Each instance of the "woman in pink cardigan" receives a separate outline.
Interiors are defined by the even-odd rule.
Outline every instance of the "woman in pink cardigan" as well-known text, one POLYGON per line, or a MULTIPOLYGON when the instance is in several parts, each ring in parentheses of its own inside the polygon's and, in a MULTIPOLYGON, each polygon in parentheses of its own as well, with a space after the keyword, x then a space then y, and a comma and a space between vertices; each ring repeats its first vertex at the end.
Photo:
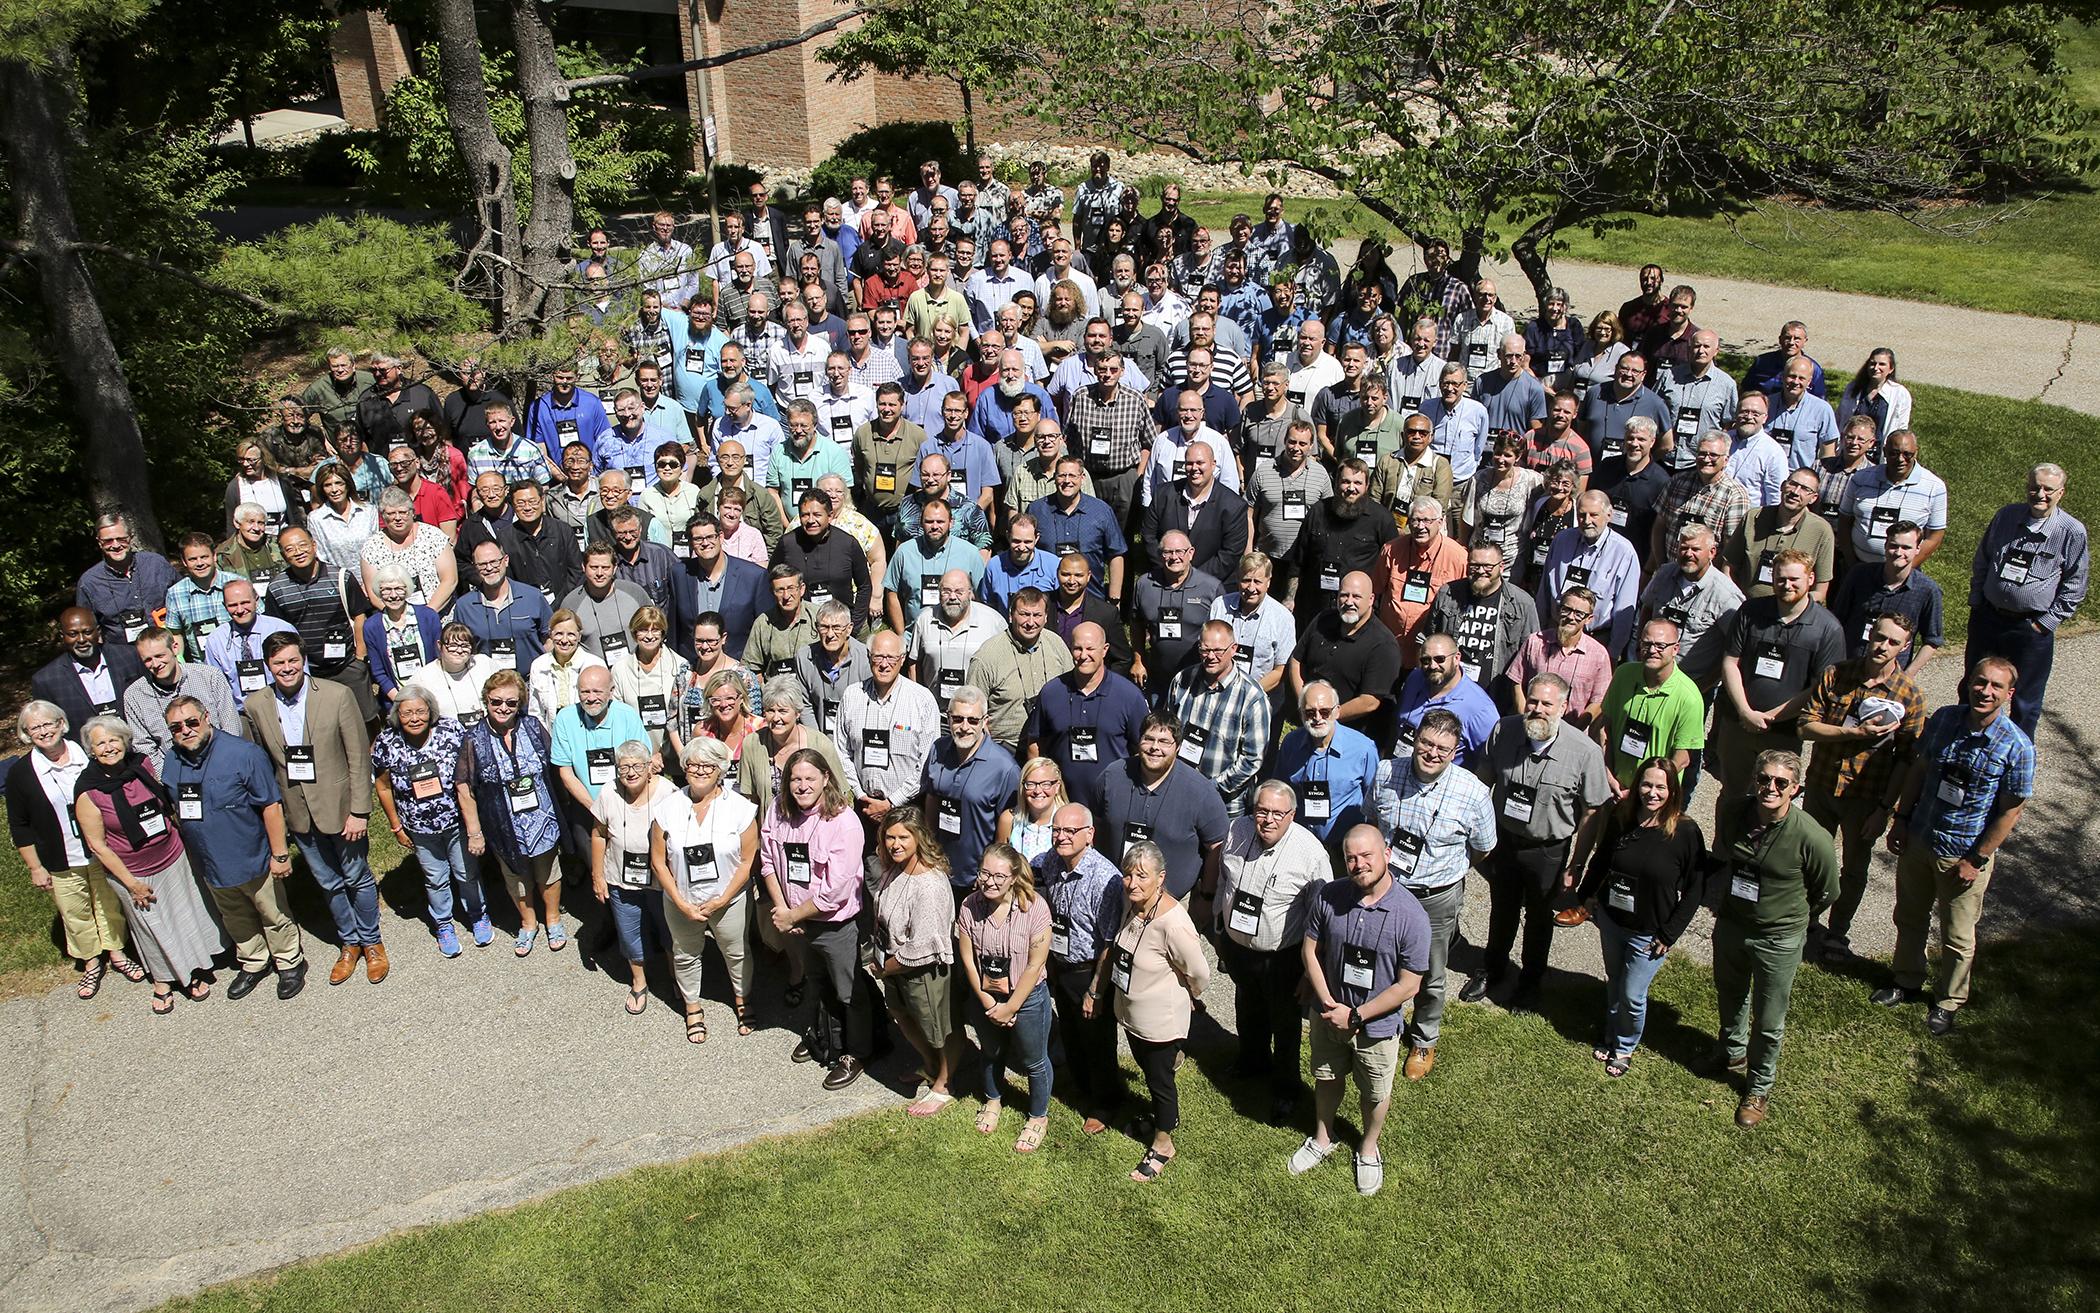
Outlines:
POLYGON ((860 968, 858 915, 862 905, 864 832, 844 790, 822 755, 808 747, 791 752, 782 768, 782 785, 766 811, 760 829, 760 870, 770 898, 772 925, 782 935, 801 940, 820 993, 812 1024, 794 1055, 796 1062, 814 1060, 830 1067, 823 1085, 832 1091, 846 1087, 859 1077, 872 1050, 874 1017, 871 986, 860 968))
POLYGON ((1176 1152, 1171 1133, 1179 1122, 1175 1068, 1195 1004, 1209 983, 1210 972, 1195 926, 1184 906, 1165 891, 1165 856, 1151 841, 1137 841, 1126 852, 1124 866, 1127 918, 1099 965, 1084 1008, 1090 1018, 1106 992, 1113 992, 1115 1012, 1146 1082, 1153 1128, 1151 1145, 1129 1177, 1145 1184, 1157 1179, 1176 1152))

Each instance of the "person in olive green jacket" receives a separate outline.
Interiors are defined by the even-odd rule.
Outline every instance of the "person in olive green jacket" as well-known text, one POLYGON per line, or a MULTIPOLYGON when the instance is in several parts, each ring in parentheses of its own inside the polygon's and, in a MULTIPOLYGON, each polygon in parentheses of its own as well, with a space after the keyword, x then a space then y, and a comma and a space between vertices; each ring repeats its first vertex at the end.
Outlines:
POLYGON ((1774 1081, 1793 981, 1802 959, 1809 924, 1837 897, 1840 873, 1831 835, 1804 810, 1793 805, 1803 779, 1802 761, 1794 751, 1773 750, 1759 754, 1753 768, 1754 795, 1723 800, 1718 809, 1714 858, 1722 867, 1714 884, 1719 896, 1713 940, 1713 967, 1721 1024, 1719 1060, 1727 1073, 1744 1076, 1743 1092, 1735 1118, 1738 1126, 1748 1129, 1763 1122, 1774 1081))

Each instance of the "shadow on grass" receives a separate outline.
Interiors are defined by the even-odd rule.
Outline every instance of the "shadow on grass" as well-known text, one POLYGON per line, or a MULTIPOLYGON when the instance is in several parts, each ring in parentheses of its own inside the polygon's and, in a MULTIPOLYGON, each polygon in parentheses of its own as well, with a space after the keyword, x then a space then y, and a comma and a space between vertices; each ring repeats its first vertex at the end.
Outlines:
POLYGON ((1949 1040, 1923 1048, 1910 1107, 1870 1110, 1876 1169, 1885 1177, 1887 1205, 1860 1218, 1861 1252, 1877 1255, 1879 1263, 1843 1294, 1857 1307, 1896 1309, 2092 1308, 2100 1253, 2100 1022, 2092 1008, 2093 981, 2100 972, 2100 945, 2085 929, 2069 929, 2001 945, 1988 964, 1990 995, 1962 1014, 1963 1024, 1949 1040))

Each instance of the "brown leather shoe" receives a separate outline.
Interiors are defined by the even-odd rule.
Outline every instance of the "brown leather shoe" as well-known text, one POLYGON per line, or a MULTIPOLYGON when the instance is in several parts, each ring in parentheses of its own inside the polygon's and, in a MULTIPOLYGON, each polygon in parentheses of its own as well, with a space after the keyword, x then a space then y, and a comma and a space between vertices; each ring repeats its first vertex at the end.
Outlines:
POLYGON ((1747 1095, 1741 1101, 1735 1116, 1736 1125, 1741 1128, 1752 1129, 1762 1123, 1766 1116, 1767 1106, 1767 1096, 1747 1095))
POLYGON ((330 985, 341 985, 350 977, 364 951, 360 946, 346 946, 341 949, 341 955, 330 971, 329 980, 330 985))
POLYGON ((382 944, 375 944, 364 949, 364 957, 369 983, 376 984, 384 980, 389 972, 389 963, 386 951, 382 944))
POLYGON ((1410 1081, 1419 1081, 1428 1075, 1435 1063, 1435 1045, 1411 1048, 1404 1065, 1404 1077, 1410 1081))

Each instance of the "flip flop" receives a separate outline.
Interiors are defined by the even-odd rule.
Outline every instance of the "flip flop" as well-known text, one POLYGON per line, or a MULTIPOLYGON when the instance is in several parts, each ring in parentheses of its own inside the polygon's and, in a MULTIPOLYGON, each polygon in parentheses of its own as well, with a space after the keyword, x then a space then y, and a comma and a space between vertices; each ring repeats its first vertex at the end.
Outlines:
POLYGON ((184 993, 190 1000, 200 1002, 208 999, 211 995, 212 986, 210 981, 198 979, 183 988, 184 993))
POLYGON ((929 1091, 907 1107, 907 1114, 918 1119, 935 1116, 944 1111, 953 1101, 953 1096, 944 1092, 929 1091))
POLYGON ((150 1006, 151 1011, 154 1015, 163 1016, 171 1014, 175 1007, 175 996, 172 990, 167 993, 156 993, 153 997, 150 1006))
POLYGON ((639 1016, 646 1010, 647 990, 630 988, 630 998, 624 1008, 629 1015, 639 1016))

